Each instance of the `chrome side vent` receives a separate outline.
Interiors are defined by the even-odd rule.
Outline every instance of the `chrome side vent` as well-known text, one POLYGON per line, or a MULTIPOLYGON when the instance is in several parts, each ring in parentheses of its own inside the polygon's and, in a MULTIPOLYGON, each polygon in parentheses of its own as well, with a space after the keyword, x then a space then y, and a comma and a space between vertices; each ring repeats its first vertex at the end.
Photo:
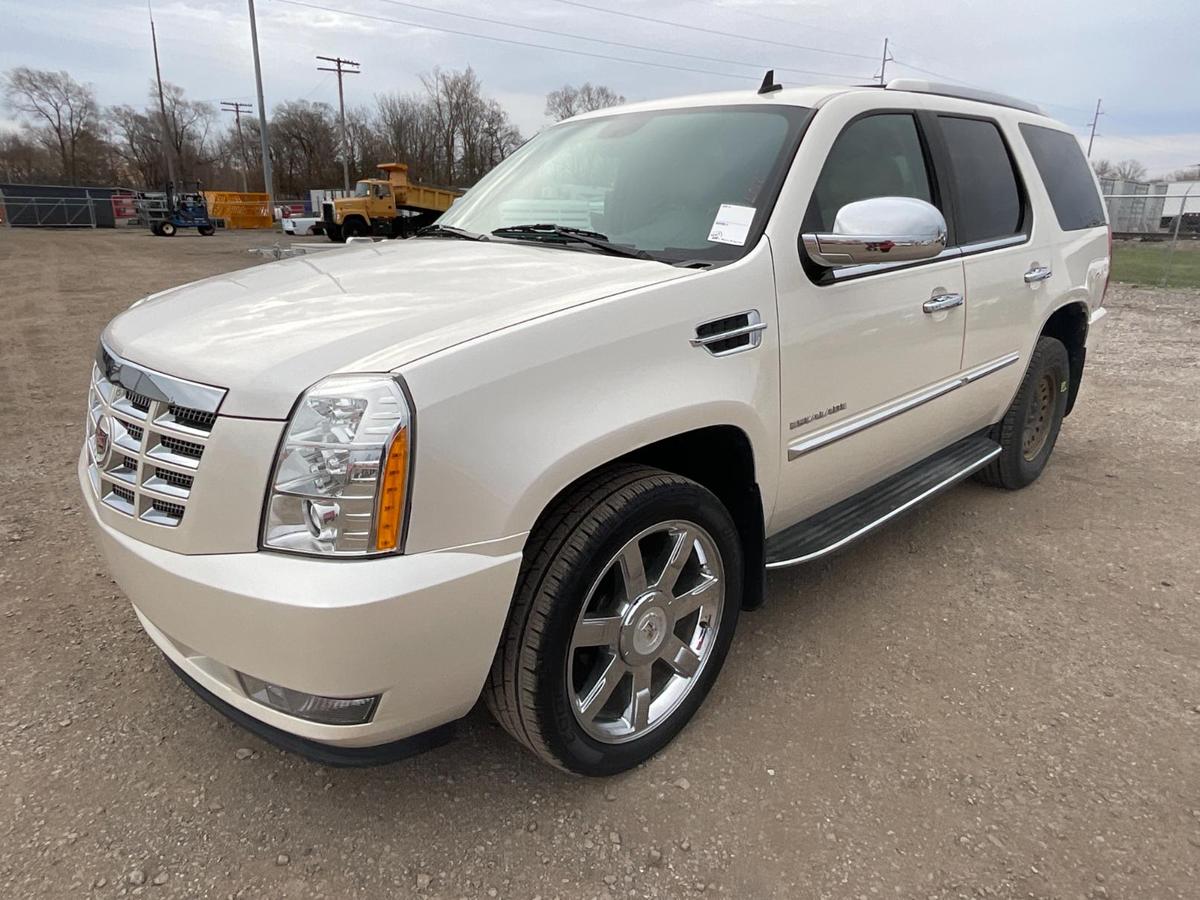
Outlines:
POLYGON ((704 323, 696 327, 696 337, 690 340, 691 346, 702 347, 714 356, 720 357, 755 348, 761 344, 762 333, 767 327, 757 309, 743 312, 704 323))

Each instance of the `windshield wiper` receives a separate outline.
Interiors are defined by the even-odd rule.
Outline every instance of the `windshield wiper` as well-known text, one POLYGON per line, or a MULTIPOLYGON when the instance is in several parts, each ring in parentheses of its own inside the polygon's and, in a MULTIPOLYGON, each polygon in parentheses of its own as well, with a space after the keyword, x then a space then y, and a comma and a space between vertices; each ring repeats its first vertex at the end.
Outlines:
POLYGON ((607 236, 598 232, 567 226, 552 224, 530 224, 504 227, 493 230, 490 234, 501 237, 519 237, 527 235, 537 239, 545 237, 560 239, 567 242, 579 242, 614 255, 640 259, 652 260, 655 258, 645 251, 632 246, 614 243, 608 240, 607 236))
POLYGON ((436 223, 420 228, 414 236, 421 237, 444 237, 468 240, 483 241, 489 240, 489 236, 453 226, 437 224, 436 223))

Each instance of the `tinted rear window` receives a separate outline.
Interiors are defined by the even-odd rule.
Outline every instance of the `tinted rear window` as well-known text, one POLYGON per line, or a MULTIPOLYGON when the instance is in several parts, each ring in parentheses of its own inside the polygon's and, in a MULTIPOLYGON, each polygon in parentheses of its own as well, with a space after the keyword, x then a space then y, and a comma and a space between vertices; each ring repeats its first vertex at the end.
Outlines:
POLYGON ((951 160, 958 203, 957 243, 964 244, 1010 236, 1021 230, 1023 207, 1021 193, 1005 143, 995 123, 984 120, 945 116, 938 116, 951 160))
POLYGON ((1031 124, 1021 124, 1020 129, 1047 190, 1060 226, 1064 230, 1077 230, 1106 224, 1104 208, 1087 162, 1075 137, 1071 134, 1031 124))

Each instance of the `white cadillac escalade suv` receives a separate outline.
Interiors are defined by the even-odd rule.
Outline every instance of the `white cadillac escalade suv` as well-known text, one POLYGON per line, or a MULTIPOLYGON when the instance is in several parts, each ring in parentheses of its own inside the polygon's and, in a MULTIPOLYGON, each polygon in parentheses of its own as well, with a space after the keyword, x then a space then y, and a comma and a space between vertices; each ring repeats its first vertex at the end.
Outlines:
POLYGON ((546 129, 493 171, 419 238, 345 248, 218 276, 144 299, 112 321, 100 338, 78 471, 99 546, 147 632, 183 679, 218 709, 280 745, 344 765, 382 761, 437 743, 481 696, 506 730, 546 761, 577 774, 614 774, 648 758, 684 728, 716 681, 741 611, 761 603, 765 570, 818 559, 970 474, 1004 489, 1022 488, 1040 476, 1073 403, 1104 312, 1110 237, 1096 183, 1070 130, 1019 100, 910 81, 874 87, 780 89, 769 76, 760 90, 650 102, 583 115, 546 129))

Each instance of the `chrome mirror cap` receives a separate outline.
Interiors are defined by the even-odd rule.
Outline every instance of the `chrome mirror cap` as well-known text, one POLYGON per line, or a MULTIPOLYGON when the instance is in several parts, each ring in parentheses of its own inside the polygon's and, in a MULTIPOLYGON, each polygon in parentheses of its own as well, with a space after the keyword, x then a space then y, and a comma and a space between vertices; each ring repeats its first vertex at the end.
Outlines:
POLYGON ((840 209, 835 219, 831 234, 804 233, 802 239, 807 253, 819 265, 830 267, 892 262, 904 262, 931 259, 945 250, 947 243, 947 226, 941 212, 930 203, 915 198, 899 197, 876 197, 847 204, 840 209))

